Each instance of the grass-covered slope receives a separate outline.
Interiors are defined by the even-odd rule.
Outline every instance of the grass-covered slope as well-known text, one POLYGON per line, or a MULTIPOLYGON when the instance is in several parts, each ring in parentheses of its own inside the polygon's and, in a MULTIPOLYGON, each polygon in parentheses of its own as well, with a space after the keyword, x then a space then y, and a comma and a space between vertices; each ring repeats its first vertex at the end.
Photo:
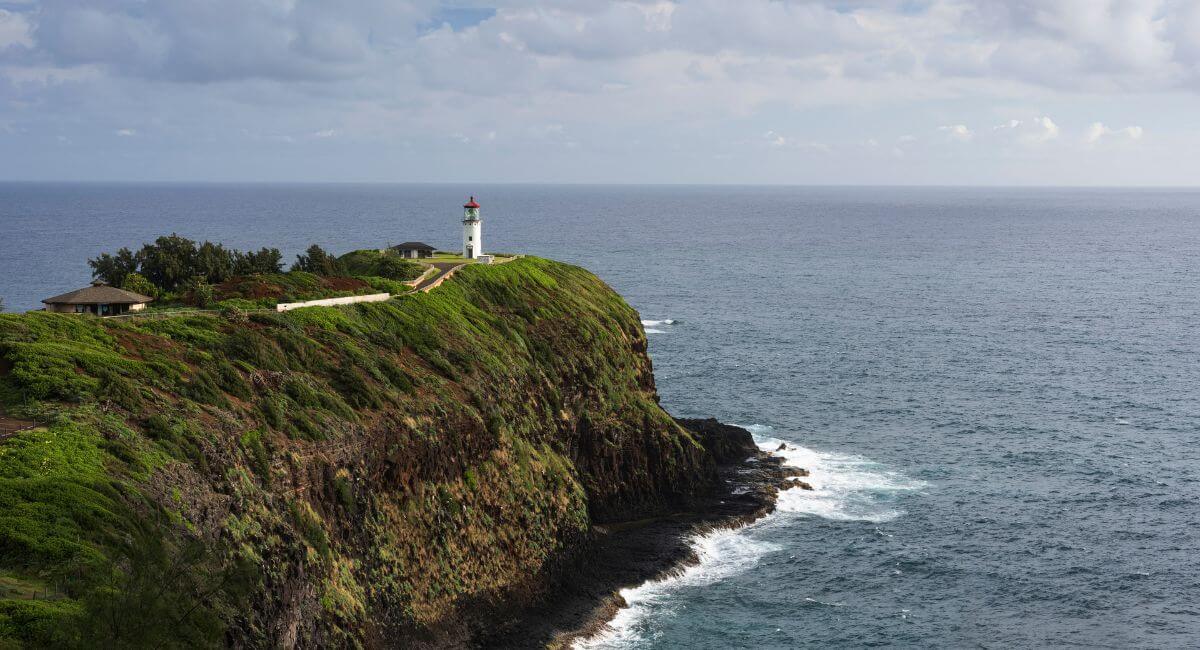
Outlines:
POLYGON ((349 252, 339 257, 338 261, 348 275, 359 276, 380 277, 400 281, 412 280, 420 276, 426 267, 414 261, 400 257, 392 251, 385 251, 366 249, 349 252))
POLYGON ((213 302, 231 301, 244 307, 270 307, 282 302, 293 302, 371 293, 377 292, 366 280, 352 277, 326 277, 300 271, 293 271, 285 273, 261 274, 239 276, 213 287, 213 302))
POLYGON ((635 312, 602 282, 582 269, 534 257, 498 266, 469 266, 434 292, 369 304, 268 314, 108 320, 42 313, 0 316, 0 411, 46 424, 0 442, 0 644, 39 646, 404 645, 404 640, 462 638, 471 630, 454 625, 531 599, 556 560, 579 545, 592 523, 638 517, 676 506, 709 487, 714 477, 710 456, 657 405, 645 338, 635 312))

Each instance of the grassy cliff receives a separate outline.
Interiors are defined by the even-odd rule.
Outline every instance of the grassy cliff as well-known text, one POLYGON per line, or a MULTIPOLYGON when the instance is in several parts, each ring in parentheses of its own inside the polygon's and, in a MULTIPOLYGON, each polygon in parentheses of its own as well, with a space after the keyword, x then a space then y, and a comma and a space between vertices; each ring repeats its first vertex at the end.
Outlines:
POLYGON ((58 646, 383 645, 466 640, 472 631, 456 623, 468 617, 484 621, 534 599, 559 562, 581 546, 592 524, 641 517, 678 507, 711 487, 715 474, 711 457, 658 406, 645 339, 636 313, 600 280, 578 267, 527 257, 505 265, 467 267, 436 291, 370 304, 269 314, 107 320, 41 313, 0 316, 0 412, 45 424, 0 441, 0 645, 58 646))

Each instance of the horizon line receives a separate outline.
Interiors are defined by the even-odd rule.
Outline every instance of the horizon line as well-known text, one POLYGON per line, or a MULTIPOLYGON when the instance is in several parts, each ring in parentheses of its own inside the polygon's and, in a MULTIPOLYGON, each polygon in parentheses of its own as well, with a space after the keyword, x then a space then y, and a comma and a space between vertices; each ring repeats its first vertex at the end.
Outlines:
POLYGON ((1074 189, 1111 190, 1200 190, 1200 185, 1109 185, 1033 184, 965 184, 835 183, 777 183, 677 182, 595 182, 573 181, 393 181, 367 180, 362 181, 330 180, 326 181, 304 180, 93 180, 64 179, 0 179, 0 185, 214 185, 275 186, 325 185, 332 186, 417 186, 424 185, 447 186, 541 186, 574 187, 741 187, 826 189, 830 188, 917 189, 1074 189))

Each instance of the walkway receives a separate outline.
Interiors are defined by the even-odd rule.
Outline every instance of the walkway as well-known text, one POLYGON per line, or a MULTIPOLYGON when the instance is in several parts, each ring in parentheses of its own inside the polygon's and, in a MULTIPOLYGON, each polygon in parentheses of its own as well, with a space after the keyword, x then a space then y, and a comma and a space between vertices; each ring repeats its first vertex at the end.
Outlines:
POLYGON ((414 288, 414 292, 426 292, 441 284, 453 271, 466 264, 466 262, 440 262, 432 263, 432 265, 437 271, 416 284, 414 288))

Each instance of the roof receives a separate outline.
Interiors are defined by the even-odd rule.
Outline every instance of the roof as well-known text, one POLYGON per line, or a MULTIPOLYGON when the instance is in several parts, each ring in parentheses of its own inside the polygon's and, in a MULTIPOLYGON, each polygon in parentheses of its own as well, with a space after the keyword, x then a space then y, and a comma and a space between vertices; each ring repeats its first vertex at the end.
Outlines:
POLYGON ((478 208, 481 206, 475 201, 473 196, 471 196, 468 203, 464 204, 463 208, 478 208))
POLYGON ((434 247, 422 242, 406 242, 391 247, 392 249, 405 250, 418 250, 435 251, 434 247))
POLYGON ((41 301, 46 304, 137 304, 153 302, 153 298, 100 283, 95 285, 50 298, 41 301))

